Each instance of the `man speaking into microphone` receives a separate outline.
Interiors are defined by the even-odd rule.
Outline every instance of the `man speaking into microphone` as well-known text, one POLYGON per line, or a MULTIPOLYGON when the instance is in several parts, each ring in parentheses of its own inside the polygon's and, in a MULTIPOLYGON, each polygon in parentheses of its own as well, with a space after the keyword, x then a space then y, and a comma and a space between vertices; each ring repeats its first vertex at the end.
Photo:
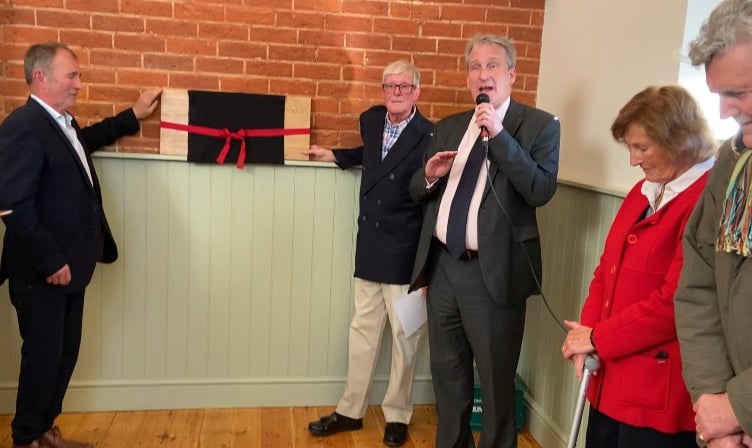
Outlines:
POLYGON ((482 391, 483 417, 480 448, 511 448, 517 446, 514 412, 514 380, 523 334, 527 296, 539 293, 541 273, 540 244, 535 209, 550 200, 556 189, 560 132, 559 120, 544 111, 520 104, 509 97, 516 75, 515 67, 516 53, 513 41, 494 35, 476 35, 466 45, 467 86, 476 103, 475 109, 447 117, 436 125, 433 142, 426 155, 426 163, 411 179, 410 192, 414 200, 425 204, 425 215, 411 282, 411 290, 427 286, 428 325, 432 375, 438 415, 436 448, 466 448, 475 446, 470 426, 473 395, 473 360, 477 366, 482 391))

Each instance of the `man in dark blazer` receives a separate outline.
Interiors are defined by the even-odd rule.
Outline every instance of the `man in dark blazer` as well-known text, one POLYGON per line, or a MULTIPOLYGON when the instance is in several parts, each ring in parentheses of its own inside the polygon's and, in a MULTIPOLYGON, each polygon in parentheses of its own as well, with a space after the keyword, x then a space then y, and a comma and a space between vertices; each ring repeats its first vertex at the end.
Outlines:
POLYGON ((522 342, 527 297, 540 291, 541 260, 536 208, 550 200, 556 189, 560 128, 557 118, 545 112, 519 104, 510 98, 511 87, 515 79, 515 49, 512 41, 493 35, 476 35, 466 46, 467 84, 473 99, 481 95, 475 109, 445 118, 436 125, 435 136, 424 167, 414 174, 410 187, 411 196, 426 206, 423 226, 412 278, 411 291, 427 285, 428 325, 432 374, 438 415, 436 446, 440 448, 466 448, 475 446, 469 424, 473 402, 474 360, 480 377, 483 405, 481 448, 516 448, 514 378, 522 342))
POLYGON ((0 208, 5 228, 0 275, 0 282, 9 279, 9 295, 16 310, 20 333, 23 340, 15 417, 12 422, 13 447, 86 448, 94 445, 63 439, 60 429, 54 423, 62 408, 63 399, 76 363, 81 339, 84 292, 91 278, 97 261, 112 262, 117 258, 117 250, 103 211, 100 187, 90 153, 124 136, 139 131, 139 120, 151 114, 157 106, 161 89, 151 89, 142 94, 132 108, 94 125, 81 129, 67 110, 74 104, 81 85, 79 64, 73 51, 63 44, 47 43, 30 46, 25 56, 24 71, 31 95, 26 104, 13 111, 0 126, 0 208))
POLYGON ((421 167, 424 154, 430 143, 434 125, 421 115, 415 104, 419 96, 419 72, 409 61, 397 61, 385 67, 382 78, 385 106, 374 106, 360 116, 360 128, 363 145, 352 149, 329 150, 313 145, 307 153, 312 160, 336 162, 343 169, 362 164, 362 171, 354 277, 355 313, 350 327, 348 369, 345 390, 335 412, 311 423, 308 428, 313 434, 323 436, 346 430, 360 429, 367 406, 367 395, 376 365, 382 335, 388 317, 392 333, 392 360, 389 384, 382 406, 386 422, 384 443, 389 446, 401 446, 407 439, 407 429, 412 413, 411 394, 417 349, 425 327, 407 336, 395 312, 394 302, 407 292, 422 223, 422 207, 411 200, 408 189, 412 174, 421 167))

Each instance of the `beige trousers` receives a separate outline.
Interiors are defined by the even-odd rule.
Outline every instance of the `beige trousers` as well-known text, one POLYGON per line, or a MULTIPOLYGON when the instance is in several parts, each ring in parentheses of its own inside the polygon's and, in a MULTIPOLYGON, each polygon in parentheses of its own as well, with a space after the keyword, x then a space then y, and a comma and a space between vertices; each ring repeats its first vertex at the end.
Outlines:
POLYGON ((362 418, 366 413, 368 391, 371 384, 377 363, 384 329, 388 318, 392 333, 391 369, 387 390, 382 403, 382 408, 386 422, 409 423, 412 413, 411 396, 418 345, 425 331, 425 324, 407 339, 393 307, 395 300, 407 293, 408 285, 394 285, 368 281, 356 277, 354 283, 355 314, 350 325, 348 367, 345 389, 336 409, 338 413, 351 418, 362 418))

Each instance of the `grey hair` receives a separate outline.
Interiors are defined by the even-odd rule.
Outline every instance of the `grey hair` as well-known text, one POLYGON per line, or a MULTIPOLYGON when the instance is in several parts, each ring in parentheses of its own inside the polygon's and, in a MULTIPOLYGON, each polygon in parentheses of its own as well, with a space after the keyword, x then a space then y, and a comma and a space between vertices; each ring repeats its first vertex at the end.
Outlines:
POLYGON ((465 61, 467 66, 469 67, 469 62, 470 54, 474 47, 480 44, 500 46, 505 50, 507 67, 509 69, 515 68, 516 62, 516 49, 513 41, 510 39, 496 35, 490 34, 476 34, 467 44, 465 50, 465 61))
POLYGON ((752 0, 725 0, 716 7, 701 27, 698 37, 689 44, 689 56, 693 65, 697 66, 709 63, 716 55, 729 49, 738 43, 752 40, 752 0))
POLYGON ((24 74, 27 85, 31 85, 33 78, 33 72, 39 68, 46 73, 50 71, 52 62, 59 50, 67 51, 77 60, 75 53, 66 45, 58 42, 47 42, 33 45, 26 51, 24 58, 24 74))
POLYGON ((418 70, 414 64, 406 60, 398 60, 391 63, 384 68, 382 76, 382 82, 385 82, 387 75, 406 73, 410 74, 412 77, 412 83, 418 88, 420 84, 420 74, 418 70))

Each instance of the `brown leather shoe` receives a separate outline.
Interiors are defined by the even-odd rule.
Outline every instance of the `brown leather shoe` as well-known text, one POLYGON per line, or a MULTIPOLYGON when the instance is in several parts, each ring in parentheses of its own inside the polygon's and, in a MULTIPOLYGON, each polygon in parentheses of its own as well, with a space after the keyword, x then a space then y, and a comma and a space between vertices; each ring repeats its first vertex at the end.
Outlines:
POLYGON ((41 447, 58 448, 94 448, 94 445, 90 443, 64 439, 61 431, 56 425, 53 428, 45 432, 41 440, 41 447))

